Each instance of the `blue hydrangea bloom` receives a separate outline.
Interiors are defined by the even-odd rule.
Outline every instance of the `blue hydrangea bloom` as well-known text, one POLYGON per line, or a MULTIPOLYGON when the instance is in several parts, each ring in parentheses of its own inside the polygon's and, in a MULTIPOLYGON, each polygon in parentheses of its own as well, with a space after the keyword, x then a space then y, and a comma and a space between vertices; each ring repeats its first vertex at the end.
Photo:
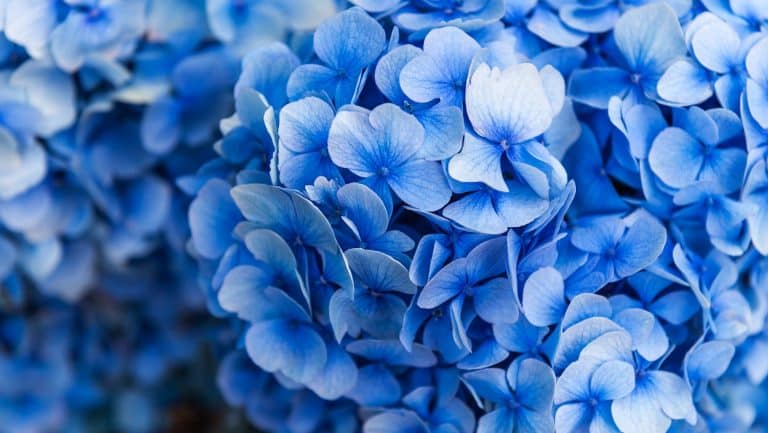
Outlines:
POLYGON ((766 8, 761 0, 319 0, 0 0, 0 365, 0 432, 103 431, 131 432, 256 429, 267 433, 562 432, 662 433, 759 432, 768 427, 768 331, 768 243, 765 213, 768 151, 766 8))
POLYGON ((496 368, 487 369, 466 373, 463 377, 468 385, 478 397, 496 404, 498 408, 487 413, 478 420, 478 432, 516 431, 533 433, 554 432, 554 424, 550 415, 555 383, 554 374, 548 365, 531 358, 514 361, 506 371, 496 368))
POLYGON ((322 23, 314 34, 314 51, 322 64, 309 64, 300 66, 292 74, 287 87, 288 96, 292 99, 313 95, 328 98, 338 107, 355 101, 361 89, 361 81, 367 74, 367 67, 377 59, 384 49, 385 41, 384 30, 376 21, 359 9, 349 9, 322 23))
POLYGON ((722 106, 734 111, 738 108, 740 95, 745 84, 744 62, 747 50, 754 42, 754 37, 744 35, 744 40, 733 28, 723 21, 709 14, 704 13, 696 17, 686 30, 686 40, 694 60, 690 59, 678 60, 669 67, 660 80, 658 86, 659 95, 664 99, 676 104, 689 105, 703 102, 714 94, 722 106), (684 83, 689 83, 687 89, 684 83))
POLYGON ((685 55, 686 49, 681 28, 674 11, 662 1, 630 10, 622 15, 616 23, 613 31, 617 66, 602 66, 574 72, 569 83, 568 92, 575 101, 599 108, 607 108, 611 97, 629 98, 633 100, 658 99, 657 86, 659 79, 672 62, 685 55), (596 79, 604 85, 598 87, 591 85, 596 79))
POLYGON ((380 196, 390 210, 393 205, 392 191, 406 203, 419 209, 433 211, 443 207, 449 200, 451 193, 439 163, 426 160, 417 152, 424 139, 424 129, 415 117, 406 113, 393 104, 384 104, 369 112, 355 108, 341 111, 334 119, 330 129, 328 140, 328 152, 332 161, 339 167, 347 169, 359 177, 380 196))

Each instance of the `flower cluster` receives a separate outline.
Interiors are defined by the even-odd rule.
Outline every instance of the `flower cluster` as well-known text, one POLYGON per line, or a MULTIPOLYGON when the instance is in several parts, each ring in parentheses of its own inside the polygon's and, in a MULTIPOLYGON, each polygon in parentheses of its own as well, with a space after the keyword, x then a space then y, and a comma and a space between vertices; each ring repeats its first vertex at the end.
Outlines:
POLYGON ((231 89, 238 77, 243 53, 271 41, 295 39, 297 47, 313 27, 336 11, 333 1, 277 1, 155 0, 0 0, 0 379, 0 432, 103 431, 139 433, 182 428, 185 422, 202 422, 191 403, 217 412, 210 419, 218 419, 222 404, 211 396, 215 375, 210 358, 217 355, 219 342, 233 340, 230 329, 216 326, 205 310, 205 300, 198 288, 196 266, 185 251, 190 232, 185 219, 190 199, 175 182, 213 157, 212 144, 219 137, 218 124, 235 107, 231 89))
POLYGON ((234 91, 235 114, 222 121, 216 157, 180 181, 194 197, 189 209, 192 251, 198 258, 210 312, 240 325, 239 344, 223 363, 217 379, 228 403, 243 408, 253 425, 270 432, 333 432, 574 433, 748 432, 767 428, 761 384, 768 374, 766 323, 768 251, 768 153, 768 38, 764 32, 768 9, 760 0, 696 1, 352 0, 349 8, 322 22, 312 35, 311 49, 270 42, 246 53, 234 91))
POLYGON ((0 0, 0 433, 244 431, 246 422, 268 433, 757 433, 768 425, 768 233, 768 2, 761 0, 0 0))

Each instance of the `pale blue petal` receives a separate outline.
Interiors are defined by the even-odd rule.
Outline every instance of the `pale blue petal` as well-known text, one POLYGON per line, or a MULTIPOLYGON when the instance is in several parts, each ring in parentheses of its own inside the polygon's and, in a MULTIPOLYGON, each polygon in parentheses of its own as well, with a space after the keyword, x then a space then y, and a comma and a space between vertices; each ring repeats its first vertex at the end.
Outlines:
POLYGON ((281 152, 278 164, 278 172, 280 182, 287 187, 300 190, 313 184, 315 180, 321 177, 334 180, 340 180, 341 176, 338 169, 323 150, 322 151, 295 154, 289 151, 281 152))
POLYGON ((409 205, 421 210, 432 211, 440 209, 450 201, 452 194, 440 163, 434 161, 414 160, 405 164, 392 171, 388 179, 389 185, 398 197, 409 205))
POLYGON ((181 127, 182 106, 172 98, 168 97, 158 99, 146 109, 142 118, 141 129, 141 138, 145 149, 154 154, 162 155, 172 151, 174 147, 178 144, 182 134, 181 127))
POLYGON ((687 377, 693 382, 717 379, 724 374, 731 362, 735 353, 735 349, 732 343, 721 341, 709 341, 695 347, 688 353, 686 360, 686 367, 687 377))
POLYGON ((270 185, 254 184, 248 184, 235 186, 231 192, 236 204, 247 220, 253 223, 256 228, 267 228, 276 232, 284 238, 293 240, 300 239, 303 245, 333 254, 338 253, 338 245, 330 225, 322 213, 308 200, 294 193, 286 192, 270 185))
POLYGON ((709 154, 703 166, 699 175, 699 180, 701 181, 719 185, 723 192, 729 193, 738 190, 741 185, 741 175, 736 176, 734 175, 744 173, 747 160, 747 154, 742 149, 734 148, 726 148, 728 149, 716 150, 709 154))
POLYGON ((478 346, 473 348, 473 352, 465 357, 455 365, 460 369, 467 370, 476 370, 490 367, 504 361, 510 354, 493 339, 489 339, 478 346))
POLYGON ((623 97, 628 91, 632 84, 628 73, 620 68, 610 67, 596 67, 594 68, 577 70, 572 73, 568 84, 568 94, 574 101, 588 105, 596 108, 607 109, 610 98, 614 96, 623 97), (596 81, 602 84, 599 86, 595 85, 596 81))
POLYGON ((59 4, 47 0, 9 0, 2 6, 6 8, 3 19, 4 25, 4 33, 9 40, 24 47, 33 57, 41 57, 45 54, 44 50, 49 40, 50 34, 58 22, 59 4), (4 17, 14 17, 8 20, 4 17))
POLYGON ((760 126, 764 128, 768 128, 768 89, 749 78, 745 92, 745 93, 749 107, 749 112, 755 119, 760 126))
POLYGON ((623 222, 617 218, 607 217, 609 218, 597 219, 584 226, 576 226, 571 235, 571 242, 574 246, 583 251, 594 254, 601 254, 617 245, 625 231, 625 226, 623 222))
POLYGON ((641 385, 637 386, 631 394, 614 402, 611 407, 611 413, 616 424, 622 432, 631 433, 640 433, 665 432, 669 429, 671 422, 669 418, 662 412, 656 399, 655 391, 644 383, 641 385))
POLYGON ((407 99, 400 85, 400 73, 407 63, 423 53, 420 49, 412 45, 403 45, 392 50, 382 57, 377 64, 375 72, 375 82, 379 90, 392 102, 399 105, 403 104, 407 99))
POLYGON ((745 79, 742 75, 731 73, 720 77, 714 82, 715 95, 722 106, 732 111, 739 111, 740 99, 745 83, 745 79))
POLYGON ((336 11, 336 3, 332 0, 302 0, 287 2, 276 0, 270 0, 266 2, 272 6, 277 8, 283 16, 290 17, 290 24, 294 29, 301 30, 311 30, 315 28, 323 22, 333 16, 336 11))
POLYGON ((705 26, 697 31, 691 40, 692 50, 696 58, 703 66, 712 71, 722 74, 726 73, 739 62, 739 54, 741 42, 737 33, 726 23, 716 21, 705 26))
POLYGON ((467 281, 473 284, 504 273, 506 270, 506 240, 501 237, 494 237, 484 241, 471 250, 466 259, 467 281))
POLYGON ((681 28, 675 13, 668 5, 662 2, 657 2, 647 5, 632 9, 622 15, 615 25, 614 36, 617 46, 623 55, 631 71, 637 73, 645 75, 651 78, 655 75, 660 75, 672 62, 685 55, 687 51, 681 28))
POLYGON ((278 133, 280 146, 294 153, 319 152, 325 149, 331 124, 334 118, 334 112, 330 105, 320 99, 313 97, 309 97, 288 104, 280 111, 278 133))
POLYGON ((327 20, 320 25, 314 35, 314 49, 320 59, 337 72, 346 72, 351 76, 358 73, 378 58, 385 46, 385 32, 378 22, 359 9, 353 8, 340 13, 327 20))
POLYGON ((346 251, 345 254, 354 277, 356 286, 370 289, 380 293, 387 292, 398 292, 408 294, 416 294, 416 288, 410 281, 407 269, 401 264, 386 254, 376 251, 355 248, 346 251))
MULTIPOLYGON (((30 60, 24 63, 15 70, 10 78, 10 84, 25 91, 27 102, 34 108, 38 110, 41 116, 40 123, 35 125, 36 130, 46 137, 50 136, 69 127, 74 124, 76 115, 75 87, 71 77, 46 62, 30 60)), ((16 22, 15 18, 8 22, 16 22)))
POLYGON ((527 23, 528 30, 548 42, 554 45, 564 47, 575 47, 581 44, 588 39, 589 34, 569 27, 564 24, 556 14, 551 11, 549 7, 537 7, 527 23))
POLYGON ((533 358, 527 358, 518 363, 513 363, 507 371, 507 379, 516 396, 518 402, 524 407, 532 411, 539 411, 549 413, 552 407, 555 384, 555 375, 551 367, 543 362, 533 358), (519 365, 517 369, 515 367, 519 365))
POLYGON ((510 432, 515 431, 515 415, 509 410, 505 408, 501 408, 484 415, 479 419, 478 424, 477 433, 489 433, 510 432))
POLYGON ((572 299, 563 317, 561 326, 564 331, 575 324, 592 317, 602 317, 609 318, 612 314, 612 308, 610 302, 603 296, 592 294, 581 294, 572 299))
POLYGON ((525 353, 534 351, 540 343, 542 338, 546 335, 547 329, 533 326, 526 320, 524 316, 520 316, 519 320, 512 324, 508 324, 502 323, 493 325, 493 333, 495 338, 503 348, 516 353, 525 353))
POLYGON ((287 101, 286 87, 291 74, 300 64, 298 57, 285 45, 278 43, 272 43, 248 53, 242 60, 242 71, 235 85, 235 95, 239 94, 244 88, 250 88, 264 95, 269 104, 277 109, 283 108, 287 101))
POLYGON ((431 367, 437 363, 437 359, 430 349, 420 344, 414 344, 411 351, 407 351, 398 340, 379 340, 367 339, 353 341, 346 346, 346 350, 351 353, 368 359, 372 361, 376 361, 383 362, 389 365, 398 366, 407 366, 421 368, 426 368, 431 367))
POLYGON ((497 278, 474 288, 473 287, 474 294, 473 299, 476 312, 485 321, 491 323, 514 323, 518 318, 519 313, 515 296, 510 283, 506 278, 497 278))
POLYGON ((768 40, 763 38, 750 48, 749 52, 746 57, 746 69, 752 79, 761 84, 768 84, 768 55, 766 55, 766 48, 768 48, 768 40))
POLYGON ((330 100, 336 98, 338 92, 342 98, 337 102, 342 103, 350 102, 353 85, 352 79, 340 77, 338 73, 332 69, 322 65, 312 64, 304 64, 299 66, 291 73, 286 86, 287 97, 294 100, 309 96, 313 96, 324 99, 330 100))
POLYGON ((629 276, 650 265, 660 256, 667 241, 666 229, 657 219, 649 215, 644 215, 630 226, 623 238, 616 251, 615 271, 620 278, 629 276))
POLYGON ((354 183, 341 187, 336 193, 339 204, 342 208, 346 217, 353 223, 356 230, 362 241, 367 242, 385 234, 389 221, 389 217, 386 207, 379 197, 369 188, 362 184, 354 183))
POLYGON ((587 345, 600 336, 609 332, 622 330, 622 328, 614 322, 608 319, 600 317, 594 317, 582 321, 570 327, 562 335, 554 357, 553 363, 556 368, 562 369, 575 360, 576 360, 581 352, 587 345))
POLYGON ((577 30, 592 33, 600 33, 608 31, 612 29, 619 17, 619 9, 612 4, 601 7, 584 7, 580 5, 566 5, 560 8, 559 15, 565 24, 577 30))
POLYGON ((413 412, 405 410, 388 410, 368 419, 363 426, 363 433, 429 433, 429 427, 413 412))
POLYGON ((507 187, 502 174, 501 163, 502 147, 497 144, 485 140, 471 133, 466 133, 464 141, 464 145, 461 151, 450 160, 448 167, 448 173, 454 179, 463 182, 482 182, 498 191, 508 191, 507 187))
POLYGON ((593 340, 582 349, 579 359, 594 363, 599 364, 609 361, 619 360, 632 364, 634 363, 633 344, 632 338, 628 332, 621 328, 604 333, 593 340))
POLYGON ((245 340, 246 348, 250 357, 255 364, 267 371, 274 372, 279 371, 295 381, 306 382, 310 380, 321 371, 326 362, 327 354, 325 343, 319 335, 312 329, 306 326, 295 326, 292 322, 284 320, 273 320, 253 324, 247 332, 245 340))
POLYGON ((604 401, 616 400, 625 396, 632 392, 635 386, 635 372, 633 366, 625 362, 616 360, 618 361, 609 361, 599 366, 592 375, 589 386, 593 396, 604 401))
POLYGON ((369 12, 376 13, 386 12, 394 9, 401 5, 404 2, 401 0, 350 0, 351 3, 364 9, 369 12))
POLYGON ((239 211, 229 194, 230 185, 219 179, 212 179, 206 183, 192 202, 189 209, 189 224, 193 242, 197 251, 204 257, 211 259, 219 258, 233 241, 232 234, 234 227, 241 218, 239 211))
POLYGON ((477 395, 483 398, 498 403, 503 403, 511 399, 512 397, 507 384, 504 370, 497 368, 486 369, 465 373, 462 377, 464 381, 473 391, 477 395))
POLYGON ((664 100, 675 104, 686 105, 691 105, 703 102, 712 96, 713 89, 706 70, 687 59, 675 61, 663 74, 657 84, 657 91, 660 97, 664 100))
POLYGON ((362 177, 367 177, 376 173, 373 158, 378 146, 376 135, 369 122, 367 113, 359 111, 346 110, 338 113, 332 123, 328 139, 328 151, 333 162, 340 167, 349 169, 354 173, 362 177))
POLYGON ((297 267, 297 262, 293 252, 287 242, 276 233, 270 230, 262 229, 255 229, 248 232, 244 240, 246 246, 256 260, 261 263, 266 264, 274 272, 282 277, 290 276, 296 272, 297 267))
POLYGON ((522 410, 517 412, 519 418, 517 422, 519 433, 555 433, 554 421, 549 410, 543 411, 522 410))
POLYGON ((502 219, 507 227, 515 228, 525 226, 546 213, 550 206, 550 202, 537 194, 533 189, 528 186, 518 182, 507 182, 508 192, 492 192, 495 199, 497 213, 502 219))
POLYGON ((560 322, 565 311, 564 283, 562 277, 558 271, 551 267, 547 267, 538 270, 529 276, 525 284, 523 291, 523 310, 528 320, 533 324, 537 326, 546 326, 560 322))
POLYGON ((561 406, 556 409, 555 418, 555 431, 563 433, 571 433, 588 432, 590 423, 592 418, 592 409, 588 403, 570 403, 561 406))
POLYGON ((357 368, 354 362, 350 356, 341 346, 330 343, 326 345, 327 355, 327 359, 325 365, 306 385, 320 397, 327 400, 335 400, 351 390, 357 381, 357 368))
POLYGON ((590 378, 598 366, 593 362, 582 360, 578 360, 568 365, 558 378, 554 391, 554 405, 560 405, 565 403, 586 402, 593 397, 590 387, 590 378))
POLYGON ((426 110, 414 113, 415 117, 419 120, 424 128, 424 143, 418 154, 425 159, 437 161, 447 159, 454 155, 461 149, 462 139, 464 135, 464 118, 461 108, 450 106, 439 105, 426 110))
POLYGON ((693 294, 689 291, 677 290, 661 297, 655 301, 649 306, 649 310, 659 317, 674 325, 681 325, 691 318, 699 309, 699 305, 693 294))
POLYGON ((664 414, 672 419, 679 420, 685 419, 688 423, 693 425, 696 421, 697 417, 697 413, 693 403, 690 389, 682 378, 672 373, 665 371, 650 371, 647 375, 647 380, 652 384, 654 396, 664 414))
POLYGON ((374 364, 363 367, 359 370, 358 379, 356 385, 345 395, 359 404, 365 406, 384 406, 396 403, 399 400, 402 393, 401 387, 398 381, 390 371, 384 366, 380 364, 374 364))
POLYGON ((479 233, 500 234, 506 231, 508 227, 505 220, 497 214, 494 208, 492 193, 486 190, 470 194, 446 206, 442 213, 447 218, 468 229, 479 233))
POLYGON ((438 307, 457 295, 463 290, 466 283, 465 259, 459 259, 442 268, 424 287, 418 298, 418 307, 429 309, 438 307))

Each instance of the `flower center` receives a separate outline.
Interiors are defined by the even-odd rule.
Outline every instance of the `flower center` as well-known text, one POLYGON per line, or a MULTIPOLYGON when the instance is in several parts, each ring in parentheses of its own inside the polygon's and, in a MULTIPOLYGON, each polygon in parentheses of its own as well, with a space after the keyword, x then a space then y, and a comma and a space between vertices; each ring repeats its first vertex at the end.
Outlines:
POLYGON ((97 7, 93 7, 88 11, 87 16, 87 20, 91 22, 96 21, 102 18, 104 14, 103 10, 97 7))
POLYGON ((381 177, 385 177, 389 175, 390 171, 388 167, 380 167, 378 170, 378 175, 381 177))

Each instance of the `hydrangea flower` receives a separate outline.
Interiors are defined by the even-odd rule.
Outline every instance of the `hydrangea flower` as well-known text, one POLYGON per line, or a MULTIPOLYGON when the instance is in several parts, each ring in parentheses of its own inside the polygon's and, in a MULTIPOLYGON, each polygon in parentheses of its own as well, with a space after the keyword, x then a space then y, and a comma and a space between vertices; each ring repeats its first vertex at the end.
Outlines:
POLYGON ((501 158, 505 154, 519 174, 537 194, 548 199, 550 186, 549 174, 557 169, 559 165, 553 158, 542 160, 540 144, 531 140, 545 132, 560 108, 556 101, 562 102, 563 94, 557 94, 557 73, 542 76, 532 64, 518 64, 502 71, 482 64, 474 72, 467 87, 467 113, 476 135, 471 133, 465 134, 465 142, 461 152, 452 159, 449 165, 449 172, 454 179, 466 182, 482 182, 498 191, 509 192, 502 175, 501 158), (548 89, 547 85, 555 86, 548 89))
POLYGON ((678 60, 665 71, 658 84, 659 96, 672 103, 690 105, 703 102, 714 94, 723 107, 733 111, 737 110, 741 93, 744 87, 745 74, 744 67, 746 51, 754 42, 755 37, 747 36, 743 39, 736 30, 723 21, 705 13, 696 17, 695 21, 687 27, 685 38, 693 58, 678 60))
POLYGON ((291 99, 312 95, 328 98, 339 107, 355 101, 361 89, 361 79, 365 78, 368 66, 376 60, 384 48, 385 40, 384 30, 377 22, 359 9, 349 9, 324 22, 314 34, 313 45, 317 58, 323 63, 302 65, 292 73, 288 83, 287 92, 291 99))
POLYGON ((446 105, 462 105, 464 92, 470 65, 476 53, 481 47, 478 43, 464 32, 454 27, 448 27, 430 31, 424 41, 423 53, 413 58, 399 71, 400 81, 400 86, 407 97, 418 103, 426 103, 436 99, 446 105))
POLYGON ((574 72, 568 86, 569 95, 576 101, 598 108, 607 109, 610 98, 615 96, 632 100, 658 99, 657 84, 661 76, 674 61, 685 55, 686 49, 681 28, 674 11, 663 2, 655 2, 648 5, 629 10, 616 22, 613 32, 616 48, 616 66, 602 66, 574 72), (596 79, 604 85, 598 87, 591 85, 596 79))
POLYGON ((666 236, 663 226, 651 216, 637 213, 623 220, 616 217, 607 217, 595 218, 582 227, 578 227, 573 230, 570 241, 575 248, 586 254, 586 260, 582 259, 582 266, 568 277, 569 296, 588 291, 593 291, 607 283, 630 276, 650 265, 659 257, 666 243, 666 236))
POLYGON ((555 385, 553 372, 547 365, 534 359, 521 359, 512 363, 506 371, 495 368, 466 373, 463 378, 478 397, 495 404, 497 408, 488 412, 478 420, 478 432, 514 431, 527 432, 554 432, 554 426, 550 413, 555 385))
POLYGON ((418 150, 424 139, 424 129, 416 118, 404 112, 393 104, 384 104, 369 112, 353 108, 340 112, 334 119, 331 125, 328 140, 328 152, 331 159, 338 167, 349 169, 354 174, 364 179, 364 183, 377 192, 389 209, 393 206, 392 192, 406 203, 419 209, 433 211, 442 208, 450 199, 451 193, 439 163, 426 160, 420 156, 418 150))
POLYGON ((375 73, 375 82, 380 91, 392 102, 411 114, 418 119, 424 129, 424 144, 421 150, 427 160, 440 160, 445 159, 457 153, 461 146, 464 124, 463 112, 460 108, 444 104, 434 104, 431 100, 426 103, 418 103, 406 96, 400 83, 400 74, 402 70, 412 60, 423 55, 421 50, 411 45, 403 45, 395 48, 383 56, 377 65, 375 73))

